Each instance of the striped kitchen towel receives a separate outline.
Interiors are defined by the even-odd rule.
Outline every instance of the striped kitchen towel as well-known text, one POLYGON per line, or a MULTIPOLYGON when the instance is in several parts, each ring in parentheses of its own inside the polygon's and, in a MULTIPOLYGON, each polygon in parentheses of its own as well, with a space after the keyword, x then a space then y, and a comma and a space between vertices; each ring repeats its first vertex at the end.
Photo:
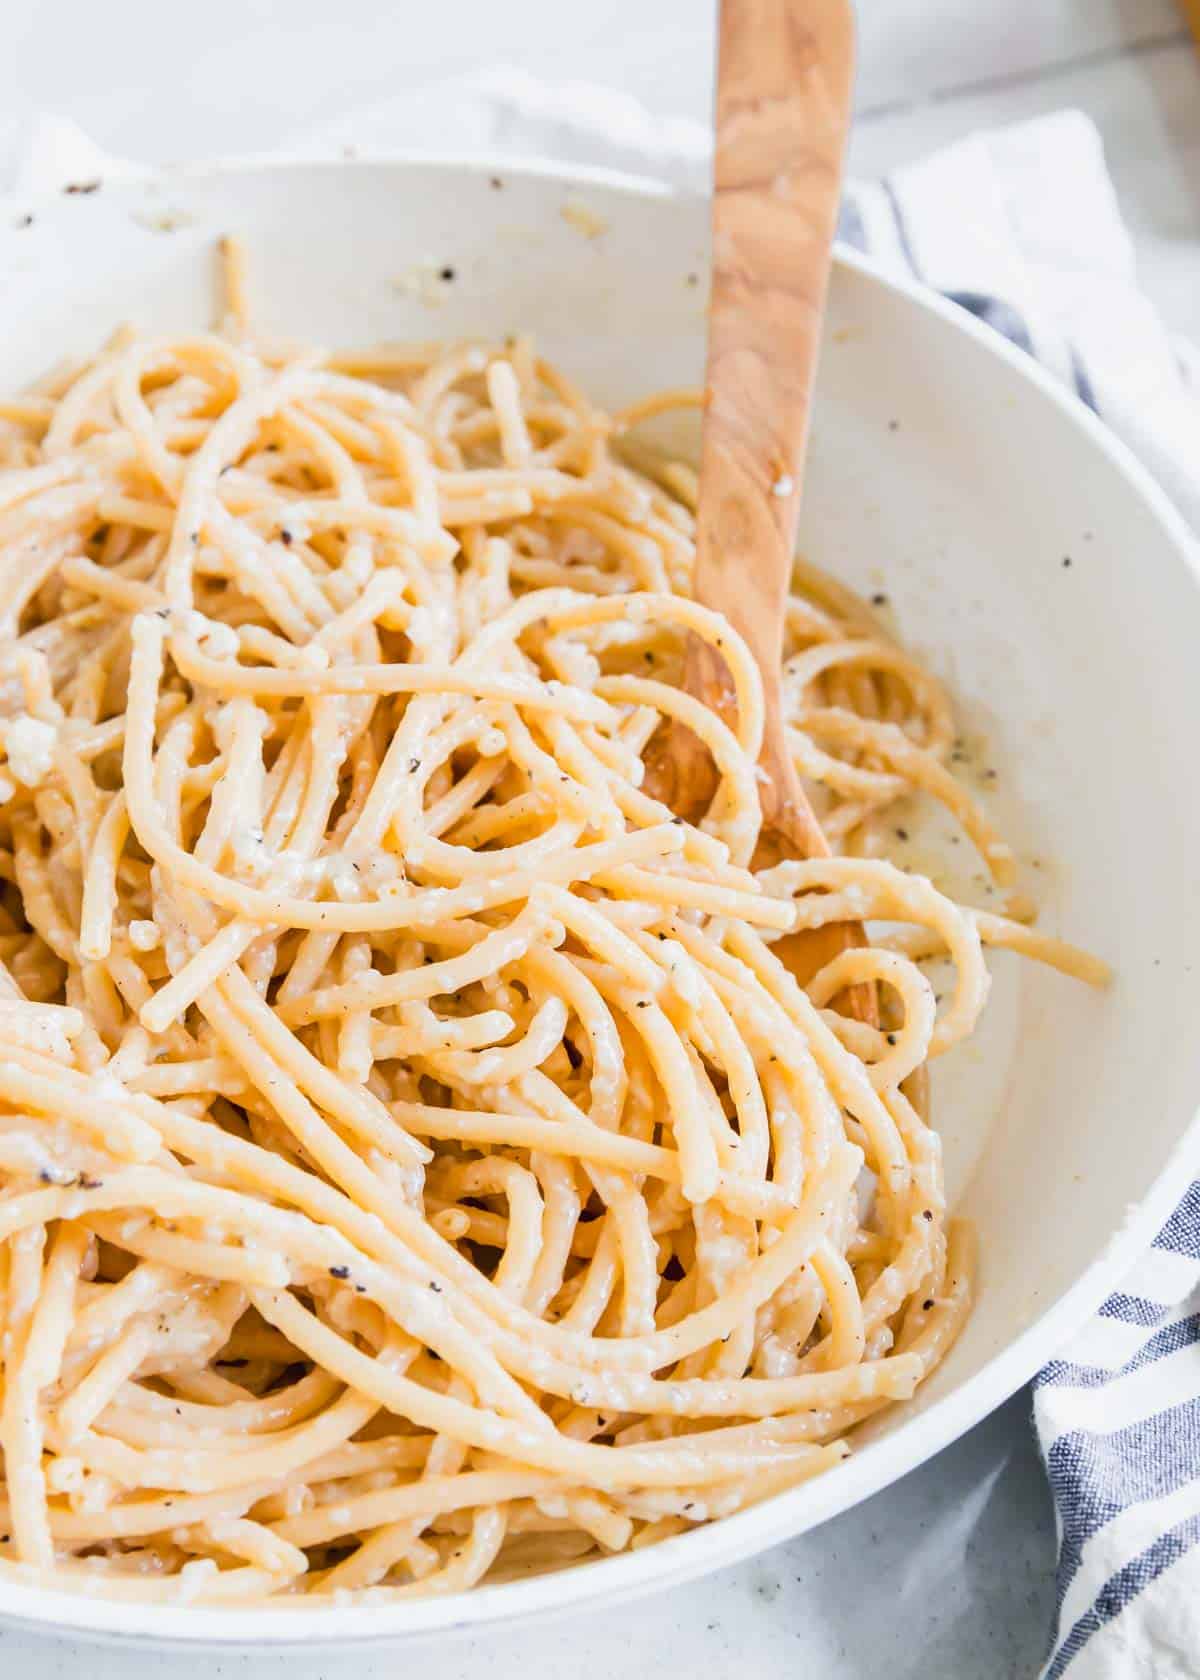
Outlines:
POLYGON ((1058 1630, 1045 1680, 1083 1675, 1138 1680, 1171 1680, 1200 1673, 1200 1185, 1197 1181, 1134 1272, 1035 1381, 1033 1409, 1059 1517, 1058 1630))
MULTIPOLYGON (((850 184, 843 211, 842 236, 886 269, 918 279, 956 301, 1049 367, 1128 442, 1200 532, 1200 353, 1169 336, 1136 281, 1132 246, 1122 222, 1095 128, 1083 114, 1069 110, 998 132, 974 135, 879 182, 850 184)), ((1200 1181, 1194 1185, 1141 1264, 1034 1384, 1034 1417, 1057 1510, 1059 1531, 1058 1611, 1044 1677, 1054 1680, 1193 1680, 1200 1675, 1200 1181)), ((289 144, 291 155, 329 156, 350 148, 536 157, 619 168, 698 190, 708 183, 710 140, 702 125, 649 113, 624 95, 584 85, 548 86, 520 71, 500 67, 398 97, 289 144)), ((26 191, 53 188, 81 172, 118 170, 72 124, 47 116, 31 136, 0 133, 0 183, 26 191)))
POLYGON ((1080 111, 1067 110, 1002 130, 975 134, 878 182, 850 184, 843 209, 841 235, 884 268, 934 287, 1004 334, 1055 373, 1139 455, 1200 533, 1200 350, 1169 335, 1137 280, 1133 246, 1123 222, 1095 125, 1080 111))

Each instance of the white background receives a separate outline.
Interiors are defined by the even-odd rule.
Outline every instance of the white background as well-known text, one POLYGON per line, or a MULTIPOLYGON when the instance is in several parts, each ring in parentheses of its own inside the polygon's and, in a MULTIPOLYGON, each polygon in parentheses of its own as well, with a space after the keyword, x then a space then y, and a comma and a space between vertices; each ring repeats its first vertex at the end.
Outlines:
MULTIPOLYGON (((0 0, 0 129, 38 109, 55 108, 79 120, 105 147, 158 162, 274 147, 289 136, 430 78, 506 61, 553 79, 586 79, 621 87, 662 112, 704 118, 711 98, 712 0, 0 0)), ((859 124, 852 151, 853 168, 873 174, 967 131, 1071 104, 1083 105, 1100 124, 1119 193, 1141 249, 1146 286, 1173 324, 1200 339, 1200 294, 1196 265, 1200 225, 1200 69, 1173 0, 860 0, 859 124)))
MULTIPOLYGON (((1004 1680, 1036 1672, 1053 1604, 1053 1530, 1049 1502, 1028 1430, 1028 1398, 1020 1397, 931 1464, 837 1521, 763 1558, 649 1602, 532 1631, 380 1655, 143 1657, 0 1633, 0 1672, 6 1680, 138 1680, 167 1673, 179 1680, 383 1680, 412 1665, 439 1679, 537 1680, 545 1673, 595 1680, 640 1675, 661 1663, 714 1680, 743 1675, 948 1680, 1004 1680)), ((318 124, 432 78, 507 62, 553 80, 589 80, 623 88, 661 112, 703 118, 711 95, 712 0, 187 0, 0 0, 0 141, 38 110, 70 115, 108 149, 159 163, 274 147, 318 124)), ((874 174, 965 133, 1073 104, 1097 120, 1148 290, 1170 325, 1200 341, 1200 63, 1171 0, 862 0, 859 96, 852 168, 874 174)))

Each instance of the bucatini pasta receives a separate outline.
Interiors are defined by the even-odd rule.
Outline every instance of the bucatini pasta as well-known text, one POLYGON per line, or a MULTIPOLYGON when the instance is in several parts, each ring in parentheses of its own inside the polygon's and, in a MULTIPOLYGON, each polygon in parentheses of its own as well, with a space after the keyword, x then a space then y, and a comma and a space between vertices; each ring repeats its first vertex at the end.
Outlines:
POLYGON ((789 614, 785 686, 794 755, 838 856, 804 863, 763 856, 756 773, 763 700, 754 664, 730 626, 689 599, 695 475, 638 450, 634 429, 657 405, 606 416, 527 343, 333 355, 282 350, 250 334, 239 264, 222 333, 148 340, 123 331, 88 365, 55 375, 0 415, 0 1446, 0 1570, 140 1599, 387 1598, 446 1592, 672 1536, 837 1465, 859 1420, 912 1392, 956 1335, 970 1296, 970 1239, 945 1217, 938 1138, 925 1113, 926 1063, 970 1034, 988 993, 983 945, 1009 946, 1099 984, 1102 965, 1026 926, 1010 852, 951 767, 956 725, 940 687, 845 589, 801 566, 789 614), (994 882, 996 910, 968 909, 885 857, 900 802, 918 792, 942 803, 994 882), (678 720, 709 745, 720 783, 701 821, 658 802, 643 763, 663 724, 678 720), (729 723, 679 688, 685 636, 721 643, 738 699, 729 723), (812 930, 848 919, 872 924, 871 944, 811 966, 812 930), (837 1013, 840 991, 874 985, 880 1029, 837 1013), (932 955, 954 964, 942 998, 919 963, 932 955))

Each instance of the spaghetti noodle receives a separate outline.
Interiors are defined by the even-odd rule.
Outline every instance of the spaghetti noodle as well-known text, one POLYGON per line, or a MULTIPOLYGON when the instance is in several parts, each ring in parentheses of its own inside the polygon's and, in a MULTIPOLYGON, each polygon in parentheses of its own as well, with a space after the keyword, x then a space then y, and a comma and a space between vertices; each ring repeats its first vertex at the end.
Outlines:
POLYGON ((147 341, 122 333, 89 365, 54 376, 0 414, 0 743, 0 1445, 0 1567, 25 1578, 153 1600, 441 1593, 671 1536, 837 1465, 854 1424, 914 1389, 955 1338, 970 1294, 969 1240, 944 1214, 938 1138, 924 1115, 925 1064, 971 1033, 989 988, 982 946, 1008 945, 1099 984, 1102 966, 1008 916, 965 908, 880 855, 900 801, 917 790, 942 802, 1006 894, 1014 859, 950 768, 955 723, 941 690, 848 592, 802 566, 789 616, 786 684, 793 751, 839 856, 762 867, 756 770, 763 702, 754 664, 730 626, 689 599, 695 475, 636 452, 635 425, 654 405, 608 418, 527 343, 330 355, 286 353, 252 338, 237 307, 224 334, 147 341), (682 720, 711 748, 720 786, 702 822, 682 821, 645 784, 642 755, 667 720, 682 720), (687 634, 720 645, 737 689, 731 726, 678 687, 687 634), (797 933, 849 918, 874 923, 878 937, 805 976, 793 961, 797 933), (830 1002, 862 981, 877 986, 884 1028, 842 1018, 830 1002), (940 953, 956 970, 944 1004, 918 961, 940 953))

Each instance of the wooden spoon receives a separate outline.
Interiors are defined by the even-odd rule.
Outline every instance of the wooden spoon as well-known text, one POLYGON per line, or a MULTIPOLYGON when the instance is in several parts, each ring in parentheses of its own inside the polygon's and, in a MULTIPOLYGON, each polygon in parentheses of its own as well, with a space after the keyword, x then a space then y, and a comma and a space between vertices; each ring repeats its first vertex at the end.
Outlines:
MULTIPOLYGON (((720 9, 713 203, 713 263, 694 592, 700 602, 723 613, 745 639, 761 670, 765 694, 763 817, 786 854, 822 858, 831 852, 788 751, 782 707, 780 671, 804 459, 849 120, 853 69, 853 19, 850 0, 722 0, 720 9)), ((692 812, 712 799, 716 775, 707 749, 689 730, 675 728, 650 766, 657 790, 675 810, 692 812)), ((789 937, 787 959, 803 981, 847 945, 866 943, 861 924, 844 924, 789 937)), ((690 639, 684 681, 691 692, 723 714, 732 709, 732 689, 726 665, 708 644, 690 639)), ((849 1011, 877 1023, 874 988, 861 986, 848 994, 849 1011)))

